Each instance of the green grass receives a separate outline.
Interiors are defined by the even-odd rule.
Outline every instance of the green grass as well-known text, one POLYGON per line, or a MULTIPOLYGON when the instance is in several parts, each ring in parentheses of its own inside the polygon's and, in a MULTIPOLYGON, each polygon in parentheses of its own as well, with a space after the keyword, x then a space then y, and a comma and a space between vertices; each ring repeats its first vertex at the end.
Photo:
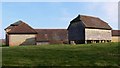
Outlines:
POLYGON ((7 46, 3 43, 0 43, 0 47, 5 47, 7 46))
POLYGON ((2 61, 3 61, 2 65, 5 66, 119 66, 120 64, 119 59, 120 55, 118 49, 120 48, 120 44, 119 46, 118 43, 105 43, 101 44, 101 43, 99 44, 89 44, 73 45, 48 45, 30 46, 24 46, 8 47, 2 47, 2 61))

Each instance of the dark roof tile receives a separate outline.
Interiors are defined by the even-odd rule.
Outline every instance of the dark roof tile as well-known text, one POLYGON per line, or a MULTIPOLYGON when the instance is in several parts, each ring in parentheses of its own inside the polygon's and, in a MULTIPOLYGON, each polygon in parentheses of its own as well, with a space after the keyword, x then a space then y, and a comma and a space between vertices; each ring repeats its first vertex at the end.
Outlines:
POLYGON ((38 34, 37 35, 37 39, 36 37, 37 41, 46 41, 59 40, 67 40, 67 30, 65 29, 35 29, 38 34))
POLYGON ((5 29, 5 30, 8 29, 12 29, 8 32, 6 33, 13 34, 32 34, 37 33, 34 29, 27 24, 21 21, 20 21, 18 22, 17 22, 13 24, 12 24, 5 29))
POLYGON ((93 28, 106 29, 112 29, 108 24, 99 18, 95 17, 82 15, 78 15, 76 18, 71 21, 71 24, 75 22, 73 21, 80 21, 81 20, 82 21, 86 28, 93 28))
POLYGON ((112 30, 112 36, 120 36, 120 30, 112 30))

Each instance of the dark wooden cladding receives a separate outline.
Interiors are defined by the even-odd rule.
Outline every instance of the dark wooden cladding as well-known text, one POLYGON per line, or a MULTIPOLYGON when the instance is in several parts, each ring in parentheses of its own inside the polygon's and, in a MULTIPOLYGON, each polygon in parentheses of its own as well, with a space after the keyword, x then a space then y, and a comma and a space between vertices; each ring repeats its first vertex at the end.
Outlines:
POLYGON ((5 38, 6 44, 8 47, 9 45, 9 36, 10 35, 6 34, 6 40, 5 38))
POLYGON ((68 33, 68 37, 69 41, 77 40, 74 42, 79 43, 85 43, 83 42, 76 41, 79 40, 85 41, 85 28, 83 24, 81 22, 83 21, 77 21, 79 22, 74 22, 74 24, 72 24, 69 26, 68 33))

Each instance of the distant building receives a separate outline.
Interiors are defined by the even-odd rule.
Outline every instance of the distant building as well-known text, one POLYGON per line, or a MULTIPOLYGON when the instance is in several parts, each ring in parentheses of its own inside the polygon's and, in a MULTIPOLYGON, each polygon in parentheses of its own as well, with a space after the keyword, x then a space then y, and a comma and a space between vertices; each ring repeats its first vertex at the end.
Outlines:
POLYGON ((27 45, 34 45, 49 44, 56 44, 54 43, 59 44, 66 43, 67 39, 67 30, 65 29, 34 29, 27 24, 22 21, 18 21, 14 23, 9 26, 5 29, 6 33, 6 45, 12 46, 27 45))
POLYGON ((120 30, 112 30, 112 42, 120 42, 120 30))
POLYGON ((99 18, 95 17, 80 15, 79 14, 76 18, 71 21, 69 26, 67 30, 68 30, 68 38, 70 43, 75 44, 94 43, 110 42, 111 42, 112 38, 111 31, 112 28, 105 22, 99 18))

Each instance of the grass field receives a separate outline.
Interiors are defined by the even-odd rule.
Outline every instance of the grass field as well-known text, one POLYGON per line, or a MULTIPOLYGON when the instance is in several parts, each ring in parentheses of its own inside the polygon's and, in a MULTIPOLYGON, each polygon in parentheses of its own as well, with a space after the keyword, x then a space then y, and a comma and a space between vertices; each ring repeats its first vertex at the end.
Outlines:
POLYGON ((118 66, 120 65, 119 58, 120 56, 119 51, 120 45, 118 45, 118 43, 101 43, 99 44, 89 44, 73 45, 48 45, 30 46, 24 46, 8 47, 3 47, 2 50, 2 61, 3 61, 2 65, 5 66, 118 66))

